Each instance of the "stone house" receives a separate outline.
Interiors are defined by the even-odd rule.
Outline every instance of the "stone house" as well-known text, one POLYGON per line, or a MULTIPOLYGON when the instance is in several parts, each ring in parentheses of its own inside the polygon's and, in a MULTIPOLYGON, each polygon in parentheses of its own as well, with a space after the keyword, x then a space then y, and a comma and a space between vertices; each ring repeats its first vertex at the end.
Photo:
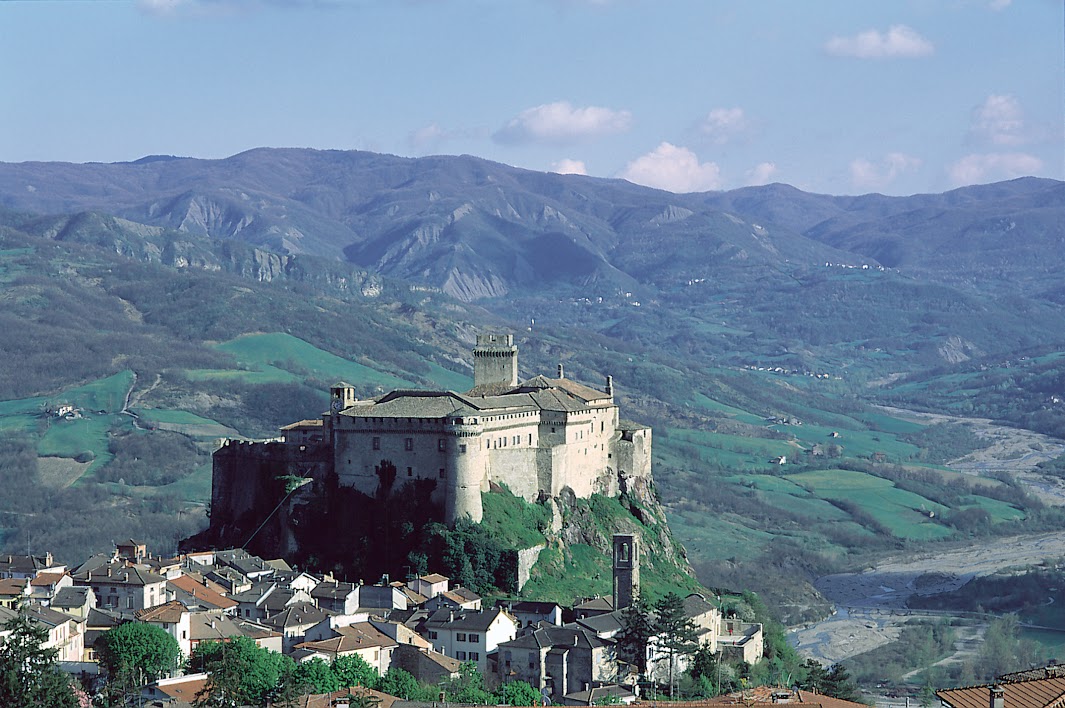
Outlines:
POLYGON ((503 609, 494 608, 490 610, 472 611, 458 611, 442 609, 430 614, 423 624, 423 635, 432 643, 434 650, 461 661, 473 662, 483 674, 488 674, 488 655, 495 652, 499 644, 512 640, 516 635, 516 620, 503 609))
POLYGON ((565 627, 545 627, 499 645, 497 676, 501 682, 521 680, 546 693, 556 703, 561 703, 566 695, 579 691, 585 691, 596 685, 615 682, 617 673, 617 659, 613 644, 598 637, 592 632, 583 628, 569 626, 565 627))
POLYGON ((161 575, 118 561, 113 561, 99 567, 83 572, 77 572, 74 577, 75 584, 88 586, 92 589, 100 606, 125 611, 132 611, 149 608, 167 602, 170 598, 167 592, 167 579, 161 575))

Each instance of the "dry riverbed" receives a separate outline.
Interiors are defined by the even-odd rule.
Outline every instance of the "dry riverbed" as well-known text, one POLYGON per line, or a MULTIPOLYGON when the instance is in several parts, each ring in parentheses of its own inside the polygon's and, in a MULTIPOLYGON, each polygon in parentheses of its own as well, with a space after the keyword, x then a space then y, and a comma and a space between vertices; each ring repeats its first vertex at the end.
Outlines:
MULTIPOLYGON (((897 639, 901 626, 916 614, 904 609, 908 598, 915 594, 932 594, 956 589, 973 577, 990 574, 1009 568, 1035 565, 1065 557, 1065 531, 1028 536, 994 539, 924 554, 885 558, 862 572, 825 576, 815 581, 816 588, 838 608, 834 615, 821 622, 791 631, 791 642, 804 655, 829 663, 837 662, 897 639)), ((969 425, 975 433, 989 442, 987 447, 948 464, 957 471, 976 476, 986 476, 999 471, 1006 471, 1024 483, 1047 504, 1065 505, 1065 486, 1060 479, 1045 477, 1034 470, 1037 463, 1065 454, 1065 443, 1036 433, 999 426, 986 419, 956 418, 889 409, 892 414, 928 423, 947 422, 969 425)))

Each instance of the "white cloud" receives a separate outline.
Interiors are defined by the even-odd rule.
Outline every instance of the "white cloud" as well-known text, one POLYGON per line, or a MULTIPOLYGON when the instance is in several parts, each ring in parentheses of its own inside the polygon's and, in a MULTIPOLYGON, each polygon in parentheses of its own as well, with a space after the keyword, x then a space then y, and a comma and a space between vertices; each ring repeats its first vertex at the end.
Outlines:
POLYGON ((483 129, 446 129, 434 121, 422 127, 407 134, 407 143, 416 150, 424 152, 439 149, 443 144, 458 140, 484 139, 487 132, 483 129))
POLYGON ((978 142, 996 145, 1022 145, 1026 140, 1023 112, 1017 99, 1011 95, 990 95, 982 104, 973 109, 969 133, 970 138, 978 142))
POLYGON ((265 8, 288 9, 324 8, 335 6, 337 0, 136 0, 136 7, 143 13, 159 17, 191 16, 196 17, 220 17, 234 14, 252 12, 265 8))
POLYGON ((1011 5, 1012 0, 991 0, 989 7, 994 11, 999 11, 1003 10, 1007 8, 1011 5))
POLYGON ((890 185, 902 174, 919 168, 923 162, 918 158, 897 152, 888 154, 878 164, 860 157, 850 163, 850 169, 852 186, 858 189, 882 189, 890 185))
POLYGON ((699 128, 701 133, 708 136, 717 144, 723 144, 728 142, 733 138, 746 132, 748 125, 746 117, 742 108, 713 108, 701 122, 699 128))
POLYGON ((999 153, 977 154, 973 153, 964 157, 949 167, 948 171, 951 182, 956 186, 979 184, 1037 174, 1043 167, 1043 161, 1036 157, 1025 153, 999 153))
POLYGON ((586 166, 583 161, 568 159, 563 159, 554 163, 551 166, 553 172, 560 174, 569 174, 586 175, 588 174, 586 166))
POLYGON ((184 7, 189 7, 195 5, 191 0, 137 0, 136 6, 141 11, 150 15, 163 16, 172 15, 176 13, 184 7))
POLYGON ((757 165, 745 173, 746 183, 749 186, 755 186, 768 184, 772 182, 778 171, 776 164, 772 162, 764 162, 757 165))
POLYGON ((620 174, 621 177, 635 183, 679 193, 715 190, 721 188, 722 184, 720 169, 714 162, 700 163, 696 154, 686 148, 663 142, 653 151, 630 162, 620 174))
POLYGON ((931 55, 934 51, 933 44, 910 27, 903 25, 893 25, 884 34, 876 30, 868 30, 850 37, 833 37, 825 45, 825 50, 832 55, 861 58, 910 58, 931 55))
POLYGON ((631 112, 595 106, 574 107, 567 101, 541 105, 524 110, 511 120, 492 137, 499 143, 542 143, 565 144, 609 134, 623 133, 629 129, 631 122, 631 112))

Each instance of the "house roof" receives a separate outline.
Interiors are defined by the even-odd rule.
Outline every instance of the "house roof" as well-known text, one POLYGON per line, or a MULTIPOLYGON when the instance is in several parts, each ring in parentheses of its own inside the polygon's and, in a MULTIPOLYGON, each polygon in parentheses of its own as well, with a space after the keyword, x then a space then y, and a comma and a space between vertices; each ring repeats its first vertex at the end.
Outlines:
POLYGON ((446 582, 450 579, 448 577, 438 573, 426 574, 428 575, 420 576, 418 579, 427 583, 434 584, 442 582, 446 582))
POLYGON ((187 608, 181 603, 177 601, 169 601, 169 602, 150 608, 138 610, 133 614, 138 621, 144 622, 157 623, 177 623, 181 621, 182 615, 188 612, 187 608))
MULTIPOLYGON (((790 708, 862 708, 866 704, 849 701, 807 691, 768 686, 758 686, 746 690, 708 699, 705 705, 712 706, 743 706, 747 708, 786 705, 790 708)), ((988 708, 985 704, 979 708, 988 708)))
POLYGON ((346 599, 349 595, 357 591, 358 586, 353 583, 334 581, 324 581, 318 584, 310 593, 313 598, 320 598, 338 600, 346 599))
POLYGON ((343 637, 353 640, 362 648, 369 646, 373 646, 384 647, 397 645, 397 642, 387 635, 380 631, 369 622, 359 622, 346 626, 338 627, 334 630, 343 637))
POLYGON ((47 607, 42 606, 37 603, 30 603, 21 608, 21 613, 33 621, 49 626, 57 626, 73 620, 74 619, 70 616, 47 607))
POLYGON ((8 572, 24 574, 33 573, 51 566, 49 562, 50 558, 46 556, 18 555, 7 554, 0 557, 0 572, 8 572))
POLYGON ((91 584, 101 584, 135 586, 143 586, 167 582, 165 577, 137 566, 130 565, 120 562, 113 562, 90 570, 86 573, 76 575, 79 581, 91 584))
POLYGON ((716 607, 705 599, 701 594, 693 593, 683 599, 682 604, 686 616, 690 617, 694 617, 714 611, 716 607))
POLYGON ((586 618, 576 620, 575 624, 590 630, 598 634, 601 634, 620 631, 624 625, 621 611, 610 612, 591 616, 586 618))
POLYGON ((574 605, 573 609, 575 610, 602 612, 609 612, 614 610, 612 600, 607 597, 596 597, 581 602, 574 605))
POLYGON ((303 602, 288 607, 277 614, 263 621, 262 624, 273 629, 282 630, 286 628, 296 627, 316 624, 332 614, 328 611, 320 609, 310 603, 303 602))
POLYGON ((60 581, 67 574, 64 572, 39 572, 30 582, 30 586, 41 587, 46 587, 54 585, 60 581))
POLYGON ((59 589, 50 602, 50 606, 60 608, 72 608, 84 606, 88 599, 88 595, 91 591, 91 588, 84 586, 68 586, 59 589))
POLYGON ((305 419, 281 427, 280 430, 285 431, 303 429, 322 429, 324 420, 320 419, 305 419))
POLYGON ((239 603, 233 599, 224 596, 196 582, 193 578, 186 576, 181 576, 172 580, 168 581, 168 585, 178 589, 191 596, 204 606, 224 610, 236 607, 239 603))
POLYGON ((228 617, 202 613, 191 613, 190 618, 190 640, 195 641, 222 640, 230 638, 243 636, 244 632, 238 624, 228 617))
POLYGON ((501 600, 497 600, 496 605, 506 608, 513 613, 534 614, 540 614, 547 615, 561 608, 558 604, 553 602, 524 600, 519 601, 501 600))
POLYGON ((481 596, 468 588, 460 586, 450 589, 448 593, 463 602, 471 602, 481 600, 481 596))
POLYGON ((432 613, 426 620, 426 626, 441 629, 464 631, 486 631, 496 620, 501 615, 506 615, 505 611, 499 608, 476 611, 471 610, 457 611, 444 608, 432 613))
MULTIPOLYGON (((343 704, 343 699, 349 697, 372 696, 376 698, 378 708, 392 708, 393 704, 402 699, 364 687, 351 687, 327 694, 312 694, 299 697, 295 704, 297 708, 331 708, 339 704, 343 704)), ((357 705, 358 701, 350 701, 350 705, 357 705)))
POLYGON ((10 597, 24 595, 29 585, 27 578, 8 578, 4 579, 0 579, 0 596, 6 596, 10 597))
POLYGON ((548 626, 543 627, 523 636, 501 644, 502 647, 528 649, 562 649, 578 647, 588 649, 606 646, 607 643, 597 637, 595 633, 585 629, 571 626, 565 627, 548 626))
POLYGON ((190 704, 194 703, 198 694, 203 691, 207 684, 208 678, 206 674, 194 674, 172 679, 166 679, 156 683, 152 687, 172 700, 190 704))
MULTIPOLYGON (((1055 677, 997 684, 1003 691, 1006 706, 1023 706, 1027 708, 1055 708, 1065 704, 1065 677, 1055 677)), ((936 694, 945 705, 955 708, 986 708, 990 705, 991 685, 981 685, 970 687, 939 690, 936 694)))

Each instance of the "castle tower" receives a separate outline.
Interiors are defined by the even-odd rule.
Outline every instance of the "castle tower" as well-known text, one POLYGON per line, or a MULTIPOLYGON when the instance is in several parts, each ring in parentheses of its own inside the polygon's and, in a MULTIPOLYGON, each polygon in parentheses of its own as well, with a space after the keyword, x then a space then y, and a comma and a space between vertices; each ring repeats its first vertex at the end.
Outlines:
POLYGON ((477 344, 473 351, 474 361, 474 387, 492 384, 501 384, 512 387, 518 384, 517 346, 513 344, 513 335, 493 334, 477 335, 477 344))
POLYGON ((613 601, 615 610, 620 610, 631 605, 639 594, 639 559, 638 536, 631 534, 613 534, 613 601))
POLYGON ((467 515, 472 521, 480 523, 483 516, 481 497, 482 485, 485 475, 485 452, 481 447, 483 427, 477 417, 455 417, 447 420, 445 425, 446 443, 447 473, 445 501, 445 520, 450 526, 467 515))
POLYGON ((346 382, 339 382, 330 387, 330 409, 331 413, 336 414, 345 409, 353 405, 357 400, 354 387, 346 382))

